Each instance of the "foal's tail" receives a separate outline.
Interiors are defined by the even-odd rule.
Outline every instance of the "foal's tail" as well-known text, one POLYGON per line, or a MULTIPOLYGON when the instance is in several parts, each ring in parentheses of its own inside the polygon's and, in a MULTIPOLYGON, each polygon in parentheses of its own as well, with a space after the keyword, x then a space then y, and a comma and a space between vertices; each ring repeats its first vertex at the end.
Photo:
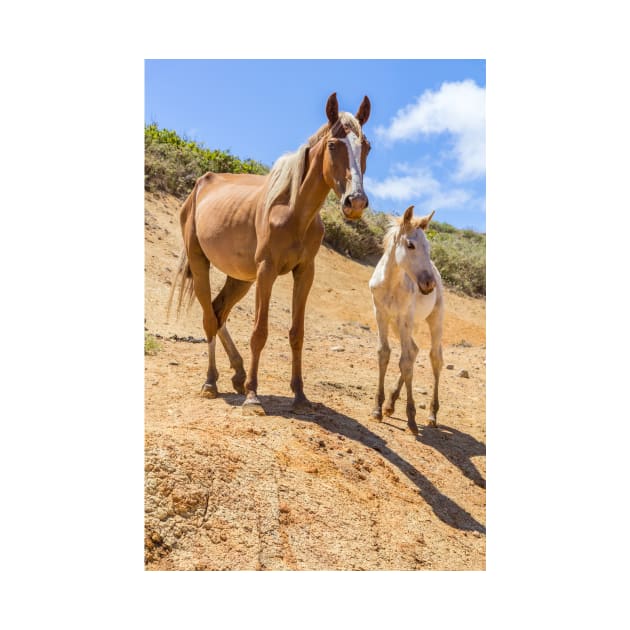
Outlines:
POLYGON ((180 255, 178 266, 172 280, 167 309, 167 318, 169 317, 175 291, 179 284, 179 290, 177 306, 177 316, 179 316, 183 302, 187 311, 190 308, 194 300, 193 279, 192 272, 189 263, 186 245, 186 233, 190 228, 194 234, 195 227, 194 222, 195 218, 197 183, 185 201, 180 210, 180 223, 185 243, 180 255))

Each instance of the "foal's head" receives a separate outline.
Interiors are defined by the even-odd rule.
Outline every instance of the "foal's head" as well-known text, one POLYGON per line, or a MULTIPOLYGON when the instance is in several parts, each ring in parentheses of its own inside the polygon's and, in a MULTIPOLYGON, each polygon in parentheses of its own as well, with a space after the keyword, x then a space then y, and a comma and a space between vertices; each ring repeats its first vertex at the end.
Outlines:
POLYGON ((366 167, 367 156, 370 150, 370 145, 363 133, 362 128, 369 118, 371 107, 369 99, 365 96, 355 116, 345 112, 339 112, 336 92, 329 97, 326 107, 326 111, 329 123, 328 130, 324 140, 326 144, 324 151, 323 166, 323 174, 326 184, 332 188, 341 203, 341 209, 347 219, 358 220, 369 203, 363 187, 363 177, 366 167))
POLYGON ((430 246, 425 231, 433 216, 434 210, 429 215, 419 218, 413 218, 413 206, 409 206, 392 235, 394 252, 396 262, 417 284, 418 288, 422 294, 426 295, 432 292, 437 284, 430 257, 430 246))

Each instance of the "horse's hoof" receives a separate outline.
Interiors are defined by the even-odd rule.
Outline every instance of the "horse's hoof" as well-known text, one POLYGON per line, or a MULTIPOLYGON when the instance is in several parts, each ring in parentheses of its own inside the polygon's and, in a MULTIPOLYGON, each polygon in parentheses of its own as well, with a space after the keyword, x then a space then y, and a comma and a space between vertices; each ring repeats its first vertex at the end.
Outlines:
POLYGON ((374 410, 373 412, 372 410, 371 416, 375 419, 380 421, 383 417, 382 413, 378 410, 374 410))
POLYGON ((393 415, 394 411, 394 407, 385 407, 383 410, 383 414, 388 417, 390 417, 393 415))
POLYGON ((244 414, 249 415, 253 415, 262 416, 266 415, 266 413, 258 399, 254 398, 255 399, 246 399, 242 406, 242 410, 244 414))
POLYGON ((237 383, 233 382, 233 387, 234 391, 238 394, 245 395, 246 393, 244 385, 244 383, 237 383))
POLYGON ((246 391, 244 386, 246 378, 246 374, 235 374, 231 379, 234 391, 239 394, 245 395, 246 391))
POLYGON ((428 420, 428 426, 433 427, 437 427, 437 422, 435 416, 431 415, 428 420))
POLYGON ((201 396, 205 398, 213 399, 218 396, 218 390, 216 385, 214 384, 205 383, 202 387, 201 392, 201 396))
POLYGON ((294 401, 291 407, 291 412, 302 413, 307 413, 313 411, 314 407, 310 401, 305 398, 294 401))
POLYGON ((416 423, 414 419, 409 419, 407 423, 408 428, 410 429, 413 434, 417 436, 418 434, 418 428, 416 423))

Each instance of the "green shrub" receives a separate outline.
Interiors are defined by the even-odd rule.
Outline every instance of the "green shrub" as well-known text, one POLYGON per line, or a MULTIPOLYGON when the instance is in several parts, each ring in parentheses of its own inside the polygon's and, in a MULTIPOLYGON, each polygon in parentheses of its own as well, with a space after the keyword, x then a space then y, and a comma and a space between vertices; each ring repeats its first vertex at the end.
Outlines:
POLYGON ((161 347, 157 340, 154 336, 150 334, 145 332, 144 343, 144 355, 156 355, 161 348, 161 347))
POLYGON ((265 174, 269 169, 262 164, 251 159, 242 160, 224 151, 206 149, 199 143, 181 138, 175 131, 160 128, 155 124, 145 125, 145 189, 154 192, 159 190, 168 192, 182 198, 189 194, 197 178, 207 172, 223 172, 265 174))
MULTIPOLYGON (((261 163, 251 159, 241 160, 225 151, 205 149, 201 144, 182 138, 174 131, 159 128, 156 124, 145 125, 145 189, 151 191, 166 191, 183 199, 191 191, 197 178, 209 171, 222 172, 265 174, 270 170, 261 163)), ((441 221, 432 221, 427 232, 428 237, 432 244, 432 258, 439 270, 446 286, 471 296, 485 296, 485 235, 468 229, 461 230, 441 221)), ((339 202, 331 191, 322 207, 321 215, 326 231, 324 242, 341 253, 361 262, 375 264, 382 254, 382 241, 390 222, 388 214, 367 209, 359 221, 346 221, 339 208, 339 202)), ((147 339, 145 335, 145 354, 147 351, 147 339)))
POLYGON ((343 216, 336 196, 331 192, 324 203, 320 214, 326 230, 324 242, 337 251, 354 259, 374 264, 382 254, 382 239, 389 226, 389 219, 385 214, 367 209, 363 214, 362 218, 357 221, 348 221, 343 216))
POLYGON ((455 230, 451 233, 433 231, 430 225, 428 232, 428 236, 431 243, 431 257, 440 272, 446 286, 471 296, 485 296, 486 291, 485 270, 485 235, 477 233, 471 230, 455 230))

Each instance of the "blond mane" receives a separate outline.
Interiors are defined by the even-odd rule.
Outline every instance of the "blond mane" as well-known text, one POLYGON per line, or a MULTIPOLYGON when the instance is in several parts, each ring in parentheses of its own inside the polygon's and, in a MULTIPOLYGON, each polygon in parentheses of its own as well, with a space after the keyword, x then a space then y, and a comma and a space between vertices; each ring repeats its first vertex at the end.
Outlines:
POLYGON ((403 217, 392 217, 390 220, 390 225, 383 239, 383 247, 384 251, 388 251, 393 244, 397 241, 398 237, 417 229, 422 228, 423 217, 412 217, 408 227, 405 227, 403 221, 403 217))
POLYGON ((359 138, 363 138, 362 126, 354 116, 346 112, 340 112, 338 119, 332 128, 327 122, 319 128, 309 139, 294 152, 285 154, 277 159, 269 174, 269 182, 265 199, 265 214, 280 199, 288 197, 289 206, 294 207, 299 189, 305 174, 307 151, 324 138, 328 137, 334 133, 343 125, 349 127, 359 138))

